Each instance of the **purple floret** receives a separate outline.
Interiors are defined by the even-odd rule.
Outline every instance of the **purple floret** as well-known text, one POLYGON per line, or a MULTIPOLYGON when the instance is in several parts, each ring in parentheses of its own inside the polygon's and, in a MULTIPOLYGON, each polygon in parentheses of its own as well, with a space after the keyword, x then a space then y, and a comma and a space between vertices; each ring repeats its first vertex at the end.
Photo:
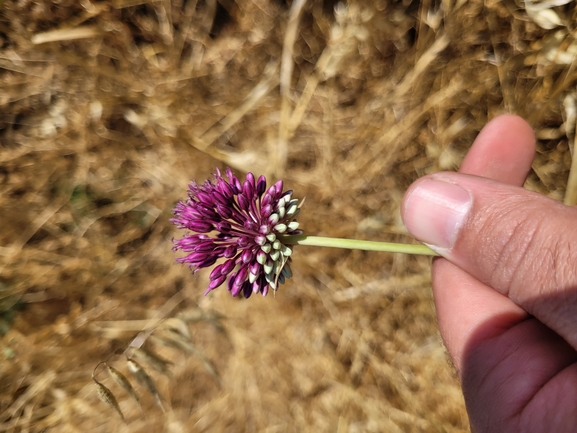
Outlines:
POLYGON ((254 293, 267 294, 270 289, 276 291, 279 283, 292 276, 290 265, 292 250, 289 246, 282 243, 282 236, 302 234, 295 219, 299 212, 298 200, 292 198, 292 191, 282 191, 284 183, 280 180, 267 189, 265 176, 260 176, 257 181, 252 173, 248 173, 243 184, 227 167, 226 174, 228 182, 217 168, 213 181, 207 180, 201 186, 192 181, 189 186, 188 199, 177 203, 174 209, 175 217, 171 220, 177 227, 189 231, 183 238, 174 241, 174 251, 181 250, 189 255, 176 259, 180 263, 187 263, 193 271, 214 265, 219 259, 225 259, 211 271, 210 282, 205 295, 227 281, 228 289, 234 297, 241 293, 247 298, 254 293))

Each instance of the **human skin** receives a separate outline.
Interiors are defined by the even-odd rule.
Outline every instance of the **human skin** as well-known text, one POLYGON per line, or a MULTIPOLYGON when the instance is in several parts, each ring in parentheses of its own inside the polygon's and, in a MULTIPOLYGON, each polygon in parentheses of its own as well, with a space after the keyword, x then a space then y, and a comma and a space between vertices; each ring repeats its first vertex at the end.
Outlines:
POLYGON ((476 139, 457 173, 436 173, 420 179, 409 188, 403 201, 402 216, 408 231, 440 253, 442 257, 434 260, 432 272, 433 290, 440 332, 461 381, 472 430, 476 432, 576 432, 577 426, 577 208, 565 206, 553 200, 522 188, 535 152, 535 137, 529 125, 518 116, 504 115, 490 121, 476 139))

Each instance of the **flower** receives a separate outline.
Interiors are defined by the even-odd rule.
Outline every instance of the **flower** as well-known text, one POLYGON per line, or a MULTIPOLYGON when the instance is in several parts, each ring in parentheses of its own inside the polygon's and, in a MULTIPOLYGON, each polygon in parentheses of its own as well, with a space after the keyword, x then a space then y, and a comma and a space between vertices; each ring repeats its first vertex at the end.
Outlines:
POLYGON ((214 181, 207 180, 201 186, 192 181, 189 186, 188 199, 177 203, 174 209, 175 218, 170 220, 178 227, 195 233, 174 241, 174 251, 181 250, 189 254, 176 260, 180 263, 188 263, 195 273, 198 269, 212 266, 220 259, 225 259, 222 263, 215 266, 210 275, 210 282, 205 295, 218 287, 228 279, 228 289, 234 297, 242 293, 247 299, 253 293, 260 293, 265 297, 270 288, 274 291, 292 275, 290 267, 292 249, 282 241, 282 237, 288 235, 300 235, 299 224, 295 219, 300 210, 298 200, 292 198, 292 190, 284 191, 282 179, 267 189, 265 176, 260 176, 257 181, 250 171, 242 184, 228 167, 226 173, 228 181, 222 177, 219 168, 214 175, 214 181))

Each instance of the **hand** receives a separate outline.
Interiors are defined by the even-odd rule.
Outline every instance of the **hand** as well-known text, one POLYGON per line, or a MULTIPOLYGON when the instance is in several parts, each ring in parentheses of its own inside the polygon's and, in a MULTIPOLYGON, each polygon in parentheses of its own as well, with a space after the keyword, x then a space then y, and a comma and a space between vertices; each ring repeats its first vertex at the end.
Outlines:
POLYGON ((463 163, 459 173, 437 173, 417 180, 406 193, 403 205, 403 219, 409 232, 418 239, 428 244, 445 258, 435 259, 433 266, 433 289, 440 331, 460 378, 472 429, 477 432, 577 432, 577 208, 565 206, 546 197, 521 188, 529 170, 535 150, 535 138, 528 124, 517 116, 505 115, 492 120, 479 134, 463 163))

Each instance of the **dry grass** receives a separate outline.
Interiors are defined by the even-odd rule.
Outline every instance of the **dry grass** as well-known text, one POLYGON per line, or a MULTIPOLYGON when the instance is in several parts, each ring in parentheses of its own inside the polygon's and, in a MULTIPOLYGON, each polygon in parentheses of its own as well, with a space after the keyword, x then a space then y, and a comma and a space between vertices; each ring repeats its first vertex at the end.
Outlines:
POLYGON ((424 173, 456 169, 478 131, 491 117, 507 111, 529 119, 541 140, 528 187, 569 203, 576 203, 577 176, 573 175, 566 192, 575 133, 577 44, 574 38, 575 4, 526 11, 512 1, 350 1, 347 6, 329 1, 234 0, 80 0, 4 0, 0 8, 0 268, 2 350, 0 366, 0 432, 201 432, 303 432, 468 432, 460 390, 438 336, 432 304, 428 258, 300 247, 293 265, 295 276, 272 298, 231 299, 225 289, 202 297, 208 274, 193 275, 173 262, 170 239, 178 234, 168 221, 174 203, 182 197, 189 179, 204 180, 216 167, 233 166, 239 175, 249 171, 282 178, 298 197, 307 197, 300 224, 308 234, 407 242, 399 216, 399 204, 407 186, 424 173), (165 413, 133 378, 143 409, 100 366, 95 378, 112 391, 127 420, 125 425, 112 408, 99 401, 90 374, 101 360, 130 377, 122 355, 136 335, 166 317, 180 332, 180 347, 159 329, 147 338, 145 346, 171 363, 164 375, 147 368, 157 385, 165 413))

